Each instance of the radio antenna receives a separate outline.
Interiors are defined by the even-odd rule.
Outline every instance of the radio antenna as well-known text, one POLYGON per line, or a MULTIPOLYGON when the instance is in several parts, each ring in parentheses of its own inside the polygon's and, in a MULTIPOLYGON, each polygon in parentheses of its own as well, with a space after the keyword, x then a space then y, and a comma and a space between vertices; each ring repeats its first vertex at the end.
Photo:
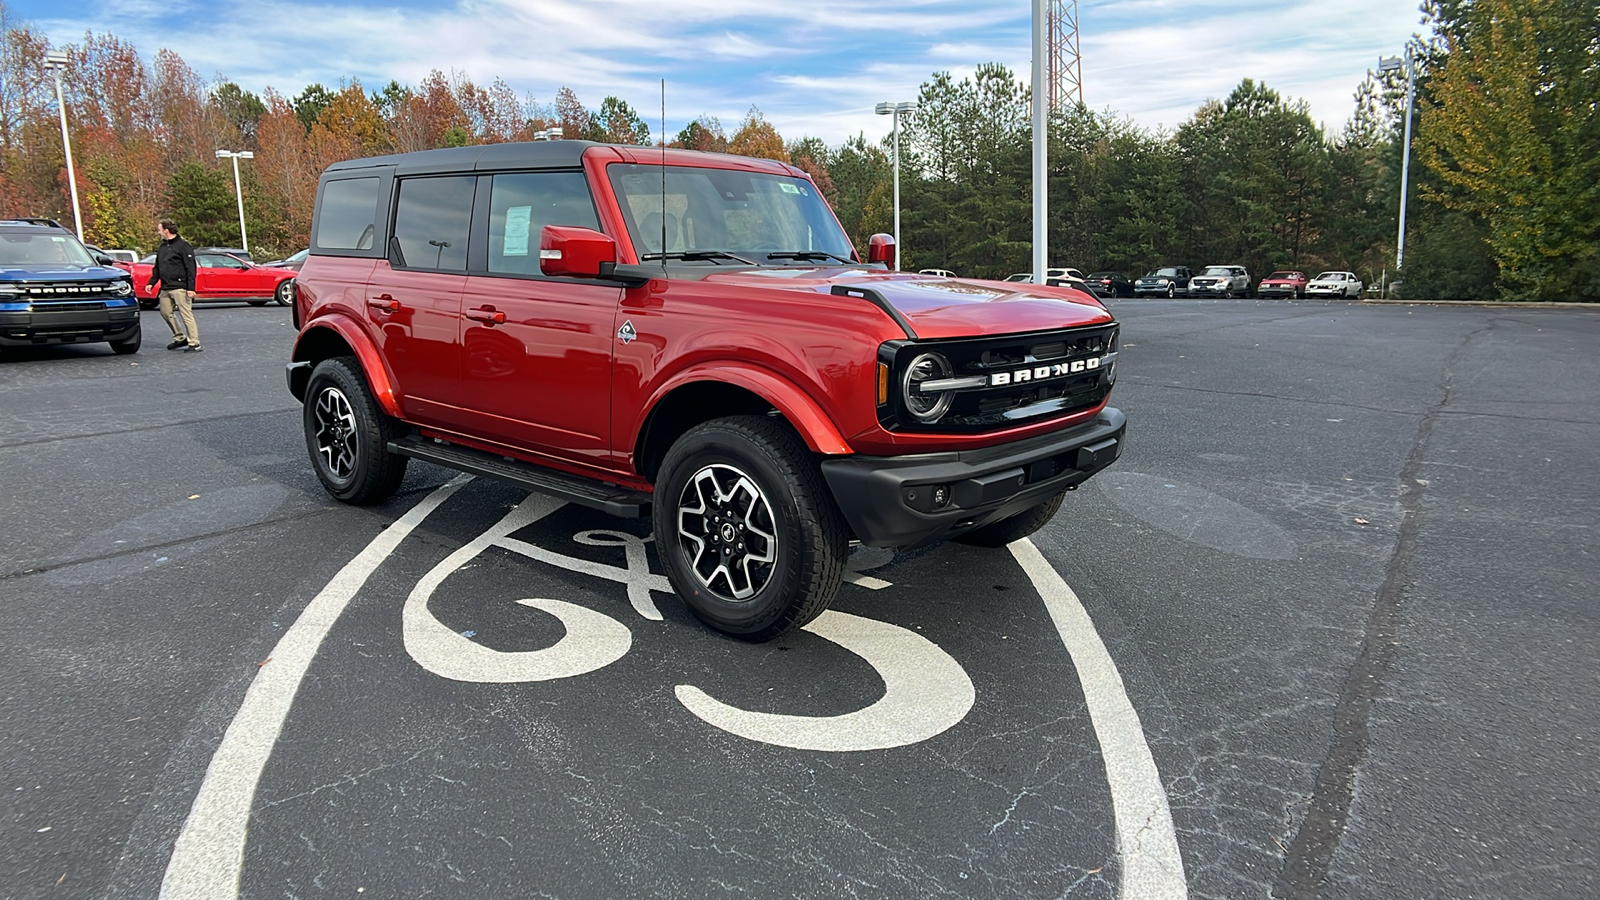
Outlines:
POLYGON ((665 110, 665 79, 661 78, 661 130, 659 140, 661 159, 660 181, 661 189, 661 219, 662 235, 661 239, 662 257, 662 265, 665 270, 667 249, 666 200, 665 180, 666 172, 666 144, 665 133, 666 129, 665 110))

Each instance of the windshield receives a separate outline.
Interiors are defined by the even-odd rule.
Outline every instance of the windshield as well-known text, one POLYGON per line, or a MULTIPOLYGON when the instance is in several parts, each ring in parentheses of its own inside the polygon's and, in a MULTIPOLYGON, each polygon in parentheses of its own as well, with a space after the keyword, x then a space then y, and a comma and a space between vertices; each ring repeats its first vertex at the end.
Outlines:
MULTIPOLYGON (((845 260, 853 259, 853 247, 814 186, 804 178, 732 170, 679 166, 667 167, 663 184, 662 167, 614 163, 607 172, 621 206, 631 239, 642 261, 683 254, 729 254, 765 264, 773 253, 825 254, 845 260)), ((695 260, 716 264, 730 261, 720 257, 695 260)), ((798 260, 815 264, 816 257, 798 260)))
POLYGON ((1299 274, 1295 272, 1273 272, 1268 278, 1268 280, 1294 280, 1299 274))
POLYGON ((1343 276, 1343 273, 1337 272, 1324 272, 1319 274, 1315 280, 1342 280, 1343 276))
POLYGON ((1151 272, 1145 277, 1177 277, 1179 271, 1174 267, 1164 267, 1151 272))
POLYGON ((1203 274, 1210 276, 1219 276, 1228 277, 1232 275, 1232 271, 1227 267, 1213 266, 1206 269, 1203 274))
POLYGON ((91 267, 97 264, 82 244, 69 235, 45 232, 0 232, 0 266, 30 267, 63 266, 91 267))

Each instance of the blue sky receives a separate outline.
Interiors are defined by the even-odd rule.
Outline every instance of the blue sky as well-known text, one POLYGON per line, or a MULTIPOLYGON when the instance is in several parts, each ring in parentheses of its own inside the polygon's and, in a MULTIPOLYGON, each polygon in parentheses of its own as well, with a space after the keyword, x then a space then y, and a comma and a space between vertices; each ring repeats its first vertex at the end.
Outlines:
MULTIPOLYGON (((877 101, 911 99, 935 70, 962 76, 983 62, 1000 62, 1027 78, 1031 48, 1030 0, 886 0, 874 4, 834 0, 372 0, 2 0, 13 19, 26 20, 59 44, 79 41, 88 29, 129 39, 148 59, 162 46, 174 50, 207 79, 221 75, 257 92, 270 86, 291 97, 312 81, 334 86, 353 75, 371 89, 394 79, 415 85, 432 69, 462 71, 481 84, 501 76, 519 93, 549 104, 564 84, 593 110, 607 94, 623 98, 659 131, 661 78, 667 79, 667 131, 672 134, 701 113, 718 116, 731 133, 753 104, 788 138, 817 136, 834 145, 860 131, 873 140, 887 132, 890 119, 872 114, 877 101)), ((1336 132, 1351 114, 1353 91, 1380 55, 1396 54, 1421 23, 1414 0, 1078 0, 1086 103, 1130 118, 1147 127, 1177 127, 1207 98, 1222 98, 1246 76, 1310 104, 1313 117, 1336 132)))

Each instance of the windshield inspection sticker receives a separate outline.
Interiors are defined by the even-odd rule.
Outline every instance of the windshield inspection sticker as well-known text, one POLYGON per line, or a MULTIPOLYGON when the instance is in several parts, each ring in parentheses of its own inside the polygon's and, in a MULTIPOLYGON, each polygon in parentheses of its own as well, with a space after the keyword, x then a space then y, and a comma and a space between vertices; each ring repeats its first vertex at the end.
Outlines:
POLYGON ((802 193, 798 186, 788 183, 780 183, 779 186, 782 192, 792 194, 798 195, 802 193))
POLYGON ((528 256, 530 230, 531 206, 516 206, 507 209, 502 255, 507 256, 528 256))

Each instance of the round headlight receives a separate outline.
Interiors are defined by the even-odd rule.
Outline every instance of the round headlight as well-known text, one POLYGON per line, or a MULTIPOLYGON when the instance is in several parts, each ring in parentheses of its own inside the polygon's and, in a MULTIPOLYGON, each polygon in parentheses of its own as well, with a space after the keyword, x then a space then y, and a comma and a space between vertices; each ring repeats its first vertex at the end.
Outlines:
POLYGON ((125 280, 119 280, 113 286, 111 292, 113 296, 126 296, 133 293, 133 288, 130 282, 125 280))
POLYGON ((926 382, 950 378, 954 375, 952 365, 944 355, 936 352, 926 352, 915 357, 905 371, 902 382, 904 403, 911 415, 920 422, 931 424, 938 421, 950 408, 954 395, 953 391, 923 392, 922 385, 926 382))

